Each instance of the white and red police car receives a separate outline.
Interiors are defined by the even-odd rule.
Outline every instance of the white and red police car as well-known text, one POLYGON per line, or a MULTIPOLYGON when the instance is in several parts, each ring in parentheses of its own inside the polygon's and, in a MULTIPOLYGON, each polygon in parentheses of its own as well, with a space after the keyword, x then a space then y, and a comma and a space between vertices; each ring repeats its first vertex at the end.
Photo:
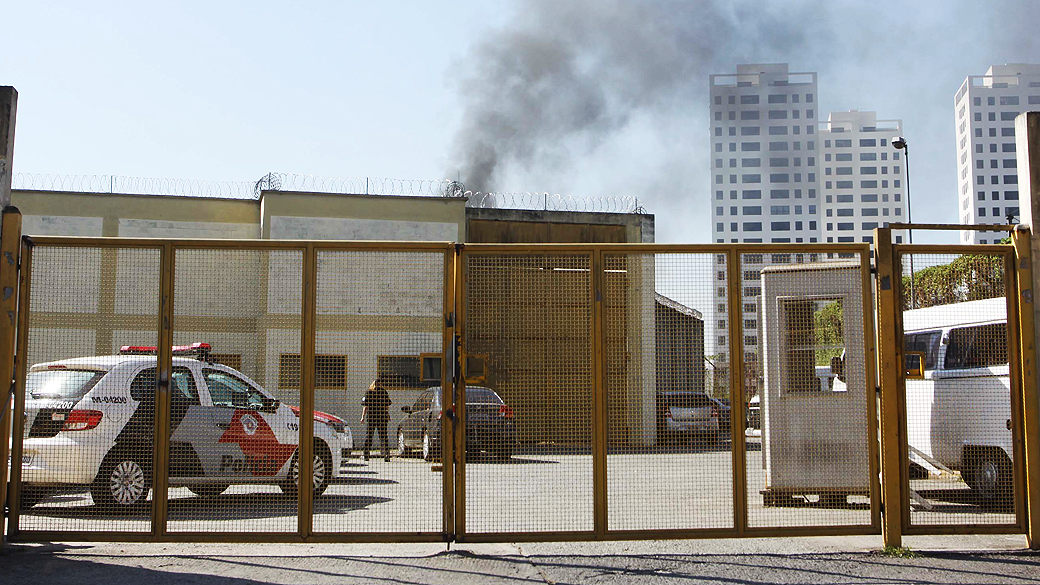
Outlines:
MULTIPOLYGON (((27 377, 22 469, 22 507, 30 507, 48 494, 79 487, 88 487, 96 505, 130 507, 145 502, 151 486, 156 377, 155 347, 124 346, 118 355, 76 358, 32 365, 27 377)), ((174 348, 171 381, 169 486, 186 487, 199 496, 217 496, 234 484, 277 484, 287 493, 295 492, 298 474, 299 408, 282 403, 241 372, 209 360, 210 344, 200 343, 174 348)), ((354 448, 351 430, 341 418, 315 411, 314 416, 314 457, 312 485, 315 496, 323 493, 354 448)))

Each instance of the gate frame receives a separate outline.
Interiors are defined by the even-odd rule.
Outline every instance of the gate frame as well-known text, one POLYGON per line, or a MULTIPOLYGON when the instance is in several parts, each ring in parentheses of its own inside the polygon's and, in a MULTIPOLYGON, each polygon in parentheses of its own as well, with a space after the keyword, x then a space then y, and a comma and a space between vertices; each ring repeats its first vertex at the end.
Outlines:
MULTIPOLYGON (((701 528, 608 530, 609 504, 607 477, 607 402, 603 316, 603 275, 604 257, 611 254, 686 254, 725 255, 727 260, 728 341, 730 371, 731 421, 745 420, 743 336, 731 333, 742 330, 743 309, 740 260, 743 254, 853 253, 861 260, 863 317, 866 332, 874 326, 874 311, 871 298, 870 275, 870 245, 850 243, 768 244, 664 244, 600 243, 596 244, 459 244, 457 310, 459 317, 460 360, 465 354, 465 254, 589 254, 593 347, 593 383, 592 412, 598 420, 593 420, 593 531, 467 533, 465 525, 465 433, 457 430, 456 443, 456 542, 513 542, 731 538, 753 537, 874 535, 881 531, 881 487, 878 477, 878 450, 875 438, 879 413, 869 391, 865 406, 868 410, 866 443, 870 464, 870 524, 749 527, 748 522, 746 441, 741 423, 731 425, 733 508, 733 526, 726 528, 701 528)), ((876 347, 872 335, 864 339, 864 358, 867 381, 876 380, 876 347)), ((464 404, 456 416, 464 421, 464 404)), ((460 387, 464 393, 464 381, 460 375, 460 387)))
MULTIPOLYGON (((21 241, 20 286, 16 356, 27 356, 33 250, 35 246, 110 249, 153 249, 159 251, 159 307, 156 315, 157 353, 157 397, 154 417, 152 493, 148 531, 91 530, 21 530, 19 525, 21 480, 21 465, 11 465, 11 508, 7 526, 9 541, 213 542, 321 543, 326 542, 439 542, 452 540, 450 490, 442 491, 442 527, 438 532, 313 532, 313 495, 311 489, 301 490, 297 499, 297 530, 293 532, 169 532, 166 528, 169 495, 167 471, 166 461, 169 456, 168 414, 170 410, 169 376, 172 371, 172 342, 174 329, 175 257, 178 250, 248 250, 261 251, 296 250, 301 252, 301 369, 300 412, 314 411, 313 368, 316 338, 317 251, 369 250, 398 252, 443 252, 442 317, 442 389, 449 388, 448 350, 453 339, 454 315, 448 311, 454 306, 453 275, 450 269, 454 261, 454 244, 445 242, 268 240, 234 240, 47 236, 22 236, 21 241)), ((15 405, 13 425, 12 461, 22 459, 27 359, 17 359, 15 363, 15 405)), ((303 416, 298 434, 302 478, 310 477, 313 445, 313 417, 303 416)), ((450 487, 450 474, 445 473, 442 485, 450 487)), ((447 433, 449 423, 443 420, 447 433)))
POLYGON ((1040 435, 1035 418, 1037 399, 1037 375, 1035 365, 1036 340, 1032 316, 1032 292, 1028 229, 1011 225, 910 224, 894 223, 874 231, 877 271, 877 286, 880 389, 883 414, 881 420, 882 470, 885 477, 898 478, 898 481, 882 481, 886 502, 883 518, 883 538, 885 546, 900 547, 903 535, 942 534, 984 534, 1025 533, 1030 548, 1040 548, 1040 519, 1037 512, 1040 507, 1040 474, 1036 471, 1040 465, 1040 435), (953 254, 980 253, 1004 257, 1008 321, 1017 320, 1017 326, 1008 326, 1009 371, 1011 380, 1010 396, 1013 420, 1015 524, 912 525, 910 521, 907 432, 906 425, 905 374, 903 367, 901 254, 930 253, 953 254), (980 245, 893 244, 891 232, 896 229, 1003 231, 1011 232, 1012 244, 980 245))

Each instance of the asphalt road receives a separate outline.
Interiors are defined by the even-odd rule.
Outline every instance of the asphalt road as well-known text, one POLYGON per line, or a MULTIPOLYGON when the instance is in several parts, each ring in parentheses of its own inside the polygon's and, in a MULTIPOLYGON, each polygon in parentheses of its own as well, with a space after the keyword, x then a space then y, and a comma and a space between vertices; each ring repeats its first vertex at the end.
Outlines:
POLYGON ((1024 539, 992 536, 928 542, 917 539, 916 558, 889 557, 876 552, 880 540, 860 537, 643 542, 472 545, 447 552, 443 545, 313 545, 111 544, 89 545, 55 543, 43 545, 9 545, 0 554, 0 573, 5 583, 123 585, 191 583, 247 585, 264 583, 313 584, 339 583, 440 584, 457 585, 511 583, 555 584, 614 583, 666 584, 681 583, 718 583, 737 585, 760 583, 825 584, 855 584, 1040 583, 1040 554, 1022 549, 1024 539), (988 552, 964 553, 959 548, 990 548, 988 552))
MULTIPOLYGON (((689 446, 649 453, 612 454, 608 456, 608 526, 613 530, 732 528, 733 517, 732 455, 727 444, 698 447, 689 446)), ((592 456, 587 452, 557 450, 519 454, 504 462, 476 456, 467 464, 464 483, 466 528, 469 533, 592 530, 592 456)), ((344 468, 345 473, 315 503, 314 530, 320 532, 440 532, 442 524, 442 475, 435 466, 416 458, 394 458, 390 461, 352 459, 344 468)), ((297 529, 296 502, 274 486, 234 486, 218 497, 199 498, 183 487, 170 491, 168 530, 175 532, 293 532, 297 529)), ((864 496, 850 496, 846 507, 827 506, 820 502, 795 501, 784 507, 765 507, 760 492, 766 485, 757 439, 750 439, 748 457, 748 523, 755 527, 787 526, 870 525, 869 500, 864 496)), ((20 519, 24 530, 96 530, 149 531, 147 511, 132 517, 112 515, 93 505, 88 492, 52 496, 20 519)), ((1011 523, 1013 515, 995 514, 975 506, 966 485, 955 477, 914 481, 912 487, 927 498, 931 508, 915 504, 912 516, 915 523, 1011 523)))

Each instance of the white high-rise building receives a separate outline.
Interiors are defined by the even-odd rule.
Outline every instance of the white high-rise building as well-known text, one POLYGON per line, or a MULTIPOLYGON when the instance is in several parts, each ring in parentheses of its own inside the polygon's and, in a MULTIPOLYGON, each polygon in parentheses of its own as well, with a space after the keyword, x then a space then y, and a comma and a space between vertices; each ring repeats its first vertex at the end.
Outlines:
POLYGON ((820 200, 818 196, 817 73, 789 73, 787 64, 749 64, 738 66, 736 74, 710 75, 710 130, 712 161, 712 240, 718 243, 755 242, 776 243, 818 242, 820 235, 819 216, 810 212, 810 207, 817 208, 820 200))
MULTIPOLYGON (((1007 224, 1009 214, 1016 222, 1020 217, 1014 122, 1015 116, 1029 109, 1040 109, 1040 64, 1007 64, 990 66, 985 75, 968 76, 955 95, 955 122, 957 130, 958 211, 961 224, 1007 224)), ((961 242, 966 243, 993 243, 1007 236, 1007 232, 961 231, 961 242)))
MULTIPOLYGON (((817 118, 817 74, 813 72, 790 73, 787 64, 749 64, 737 66, 736 74, 710 75, 710 147, 712 158, 711 196, 713 225, 712 240, 718 243, 815 243, 820 241, 817 118)), ((730 267, 741 274, 743 319, 741 331, 732 333, 742 336, 747 364, 758 364, 758 328, 757 311, 760 292, 759 272, 764 265, 816 261, 817 254, 780 253, 776 254, 744 254, 740 267, 730 267)), ((714 354, 727 355, 728 332, 727 311, 738 309, 727 305, 726 271, 719 270, 716 291, 717 308, 714 312, 714 354)), ((748 390, 753 393, 758 386, 754 376, 748 376, 748 390)))
MULTIPOLYGON (((878 120, 874 111, 831 112, 826 122, 821 122, 819 134, 822 176, 821 183, 822 240, 827 243, 872 242, 874 229, 887 223, 907 222, 906 208, 905 161, 903 153, 891 146, 891 139, 902 135, 902 120, 878 120)), ((892 233, 895 243, 903 243, 906 237, 905 229, 892 233)))

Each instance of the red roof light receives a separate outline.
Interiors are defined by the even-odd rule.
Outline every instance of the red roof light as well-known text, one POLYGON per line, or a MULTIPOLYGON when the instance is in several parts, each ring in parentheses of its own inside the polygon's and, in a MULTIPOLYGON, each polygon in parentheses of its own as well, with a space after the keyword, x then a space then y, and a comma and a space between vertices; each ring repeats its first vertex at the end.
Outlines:
MULTIPOLYGON (((183 355, 201 353, 208 353, 211 349, 211 345, 207 343, 197 342, 189 345, 173 346, 172 351, 173 355, 183 355)), ((120 348, 120 355, 156 355, 157 351, 157 346, 139 346, 125 345, 120 348)))

